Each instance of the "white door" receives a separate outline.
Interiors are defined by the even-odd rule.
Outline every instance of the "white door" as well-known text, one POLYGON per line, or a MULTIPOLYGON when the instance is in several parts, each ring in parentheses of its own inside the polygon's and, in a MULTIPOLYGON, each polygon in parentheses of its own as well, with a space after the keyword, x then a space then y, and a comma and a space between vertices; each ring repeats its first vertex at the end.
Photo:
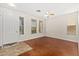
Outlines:
POLYGON ((12 43, 17 42, 19 39, 19 25, 18 27, 19 22, 18 19, 19 19, 15 11, 14 11, 7 9, 5 10, 4 21, 4 37, 3 44, 12 43))
POLYGON ((3 40, 2 35, 3 35, 2 30, 2 16, 0 14, 0 46, 2 46, 2 38, 3 40))

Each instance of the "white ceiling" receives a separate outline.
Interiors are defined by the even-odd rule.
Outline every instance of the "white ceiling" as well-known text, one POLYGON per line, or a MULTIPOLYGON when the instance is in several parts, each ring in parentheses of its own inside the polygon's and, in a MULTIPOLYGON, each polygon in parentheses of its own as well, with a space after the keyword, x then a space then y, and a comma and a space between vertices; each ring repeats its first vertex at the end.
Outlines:
MULTIPOLYGON (((33 15, 38 17, 43 18, 46 13, 46 12, 50 12, 56 15, 60 15, 61 14, 73 12, 78 10, 79 8, 79 4, 77 3, 15 3, 16 7, 12 7, 10 6, 6 3, 1 4, 0 2, 0 5, 7 7, 15 8, 16 9, 26 12, 28 14, 33 15), (41 12, 36 12, 36 10, 41 10, 41 12)), ((53 14, 53 16, 54 16, 54 15, 53 14)))

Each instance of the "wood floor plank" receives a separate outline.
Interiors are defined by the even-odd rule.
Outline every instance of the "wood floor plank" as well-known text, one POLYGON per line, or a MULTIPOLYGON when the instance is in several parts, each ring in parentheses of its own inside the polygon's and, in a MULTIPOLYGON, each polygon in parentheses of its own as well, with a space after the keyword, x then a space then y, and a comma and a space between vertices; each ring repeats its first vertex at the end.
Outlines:
POLYGON ((38 38, 31 40, 25 41, 25 43, 29 44, 33 49, 31 51, 20 54, 19 56, 77 56, 78 54, 78 44, 75 42, 67 41, 59 39, 47 37, 40 37, 42 38, 38 38))

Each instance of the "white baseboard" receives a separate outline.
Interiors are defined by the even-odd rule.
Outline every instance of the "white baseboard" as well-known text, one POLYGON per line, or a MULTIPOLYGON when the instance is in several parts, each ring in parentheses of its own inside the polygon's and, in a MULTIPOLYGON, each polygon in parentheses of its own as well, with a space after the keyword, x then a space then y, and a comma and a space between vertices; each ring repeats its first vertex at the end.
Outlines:
POLYGON ((30 40, 41 37, 45 36, 42 34, 41 35, 39 34, 37 35, 32 35, 24 39, 19 40, 19 42, 30 40))
MULTIPOLYGON (((34 35, 33 37, 33 35, 26 38, 22 39, 16 42, 20 42, 30 40, 41 37, 48 36, 46 37, 56 38, 69 41, 75 42, 79 43, 78 42, 77 38, 78 39, 77 37, 79 36, 71 36, 63 35, 51 34, 49 33, 45 35, 41 34, 43 35, 34 35)), ((11 41, 11 43, 12 43, 12 42, 11 41)))
POLYGON ((56 38, 69 41, 76 42, 78 42, 78 40, 77 36, 73 36, 63 35, 52 34, 48 34, 45 36, 49 37, 56 38))

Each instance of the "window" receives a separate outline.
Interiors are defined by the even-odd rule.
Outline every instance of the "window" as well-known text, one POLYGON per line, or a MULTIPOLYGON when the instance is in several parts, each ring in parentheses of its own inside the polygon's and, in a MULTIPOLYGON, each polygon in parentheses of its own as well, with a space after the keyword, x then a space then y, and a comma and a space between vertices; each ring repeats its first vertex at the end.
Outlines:
POLYGON ((31 30, 31 32, 32 34, 37 33, 37 21, 32 19, 31 30))
POLYGON ((20 15, 19 20, 19 34, 22 35, 24 34, 24 17, 21 17, 20 15))
POLYGON ((39 33, 42 33, 43 31, 43 21, 39 21, 39 33))

